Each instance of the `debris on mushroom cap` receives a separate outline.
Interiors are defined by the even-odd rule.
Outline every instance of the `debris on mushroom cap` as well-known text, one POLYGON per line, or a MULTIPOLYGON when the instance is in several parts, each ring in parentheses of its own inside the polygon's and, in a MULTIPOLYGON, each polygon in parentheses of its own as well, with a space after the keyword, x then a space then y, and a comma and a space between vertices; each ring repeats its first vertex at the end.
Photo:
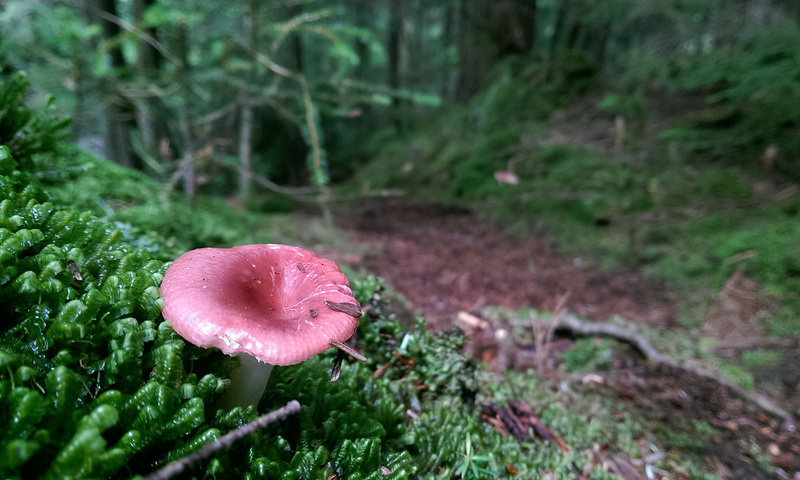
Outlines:
POLYGON ((204 348, 215 347, 229 355, 248 353, 263 362, 275 365, 289 365, 301 362, 330 348, 332 340, 344 342, 356 331, 360 315, 360 305, 354 297, 347 278, 336 263, 299 247, 274 244, 259 244, 224 248, 202 248, 190 251, 176 259, 166 272, 160 289, 164 298, 163 317, 171 323, 174 330, 189 342, 204 348))

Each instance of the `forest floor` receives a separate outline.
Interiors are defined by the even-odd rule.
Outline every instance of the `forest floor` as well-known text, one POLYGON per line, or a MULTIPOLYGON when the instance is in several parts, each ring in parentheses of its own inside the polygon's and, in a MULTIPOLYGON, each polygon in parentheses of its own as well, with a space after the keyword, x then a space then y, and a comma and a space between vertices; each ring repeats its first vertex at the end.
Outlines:
MULTIPOLYGON (((682 335, 682 327, 677 320, 678 296, 662 284, 631 270, 602 271, 587 265, 581 258, 564 258, 555 247, 536 239, 522 240, 508 235, 502 228, 465 210, 438 206, 418 206, 398 199, 375 204, 342 220, 341 225, 365 246, 360 255, 341 259, 386 279, 387 284, 409 302, 403 308, 425 317, 430 330, 443 330, 455 325, 460 311, 480 316, 485 306, 501 306, 512 312, 524 306, 548 312, 560 307, 594 321, 607 321, 617 316, 659 331, 682 335)), ((643 412, 654 425, 666 425, 671 432, 682 432, 684 436, 673 442, 705 462, 720 478, 777 478, 800 478, 800 432, 785 432, 777 422, 714 381, 644 362, 630 347, 615 348, 614 358, 590 379, 606 394, 643 412), (692 439, 698 422, 713 427, 705 445, 692 439), (750 449, 756 444, 757 454, 750 449)), ((474 335, 468 349, 480 360, 486 362, 489 369, 502 370, 506 366, 497 364, 499 347, 493 332, 474 335)), ((508 367, 523 371, 532 367, 531 345, 516 341, 508 367)), ((573 339, 553 337, 549 366, 559 363, 559 353, 571 347, 573 339)), ((793 396, 778 401, 788 408, 797 408, 798 379, 780 379, 793 396)), ((553 367, 547 374, 558 379, 570 374, 553 367)), ((710 317, 709 328, 731 328, 710 317)), ((707 332, 703 334, 724 337, 727 331, 707 332)))

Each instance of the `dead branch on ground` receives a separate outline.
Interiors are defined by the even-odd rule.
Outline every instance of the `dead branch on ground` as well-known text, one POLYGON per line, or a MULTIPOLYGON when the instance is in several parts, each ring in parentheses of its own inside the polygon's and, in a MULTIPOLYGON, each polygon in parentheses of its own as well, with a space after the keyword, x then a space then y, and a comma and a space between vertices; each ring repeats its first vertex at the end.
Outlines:
POLYGON ((210 443, 186 456, 170 463, 153 473, 143 478, 143 480, 167 480, 179 474, 184 470, 222 449, 229 447, 238 440, 252 434, 256 431, 300 411, 300 403, 296 400, 292 400, 282 407, 264 415, 253 421, 235 429, 227 433, 215 441, 210 443))
POLYGON ((571 314, 563 314, 559 320, 557 330, 565 330, 576 336, 591 336, 611 338, 631 345, 648 361, 687 372, 720 384, 739 397, 753 404, 762 410, 781 419, 785 430, 793 432, 796 428, 795 421, 791 414, 765 396, 753 390, 743 387, 713 371, 702 367, 684 364, 660 352, 644 337, 630 329, 607 323, 583 321, 571 314))
POLYGON ((543 321, 537 312, 532 312, 530 318, 530 324, 534 335, 535 349, 535 357, 536 371, 541 374, 544 374, 547 363, 547 359, 551 357, 551 353, 553 341, 553 337, 560 324, 562 319, 566 313, 564 306, 572 292, 568 292, 558 298, 556 307, 553 312, 549 321, 543 321))

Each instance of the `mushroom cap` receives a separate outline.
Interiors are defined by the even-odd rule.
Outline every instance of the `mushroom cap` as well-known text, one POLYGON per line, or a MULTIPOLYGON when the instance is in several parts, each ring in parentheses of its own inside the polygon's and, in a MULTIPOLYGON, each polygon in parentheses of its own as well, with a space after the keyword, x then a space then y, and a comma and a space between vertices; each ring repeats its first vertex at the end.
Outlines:
POLYGON ((354 297, 347 278, 336 263, 302 248, 276 244, 258 244, 223 248, 201 248, 184 253, 168 268, 161 285, 161 292, 164 297, 163 317, 171 323, 174 330, 190 343, 204 348, 215 347, 229 355, 248 353, 263 362, 275 365, 289 365, 301 362, 330 348, 330 340, 346 341, 356 330, 360 315, 360 306, 354 297))

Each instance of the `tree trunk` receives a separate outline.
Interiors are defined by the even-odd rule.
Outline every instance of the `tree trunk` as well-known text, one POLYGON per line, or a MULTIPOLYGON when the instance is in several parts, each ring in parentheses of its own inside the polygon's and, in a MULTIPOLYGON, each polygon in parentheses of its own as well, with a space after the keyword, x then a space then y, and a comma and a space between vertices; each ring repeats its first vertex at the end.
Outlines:
MULTIPOLYGON (((157 76, 162 66, 162 57, 155 47, 143 39, 139 39, 137 43, 137 70, 152 78, 157 76)), ((144 25, 144 15, 149 8, 156 4, 156 0, 134 0, 131 5, 131 12, 133 19, 135 25, 152 38, 156 40, 159 38, 157 30, 153 27, 144 25)))
POLYGON ((571 9, 572 0, 562 0, 559 4, 556 16, 553 35, 552 36, 549 50, 548 61, 553 62, 564 38, 564 31, 566 27, 568 13, 571 9))
POLYGON ((452 66, 448 61, 447 53, 456 42, 456 16, 458 12, 456 8, 456 4, 452 2, 447 2, 443 9, 444 23, 443 27, 441 51, 443 52, 443 63, 441 71, 442 75, 440 89, 440 96, 445 99, 451 99, 455 92, 455 87, 453 84, 453 73, 452 66))
POLYGON ((527 55, 533 44, 535 29, 536 2, 532 0, 496 0, 491 2, 483 0, 462 0, 460 14, 459 57, 459 79, 456 97, 465 102, 481 89, 487 72, 499 61, 511 55, 527 55))
MULTIPOLYGON (((246 201, 252 192, 252 152, 254 107, 249 101, 249 90, 255 81, 255 62, 252 62, 247 74, 247 80, 240 94, 240 101, 242 102, 239 135, 239 145, 238 150, 240 166, 239 171, 239 187, 238 196, 240 200, 246 201)), ((243 20, 248 34, 248 47, 251 52, 257 52, 258 46, 258 21, 257 0, 249 0, 248 17, 243 20)), ((297 61, 301 62, 301 56, 297 55, 297 61)))
MULTIPOLYGON (((73 80, 75 84, 75 105, 71 127, 72 141, 79 142, 85 134, 84 128, 89 121, 91 116, 86 100, 95 84, 96 80, 93 76, 89 58, 86 53, 97 51, 97 37, 91 37, 84 39, 75 39, 72 53, 73 65, 73 80)), ((92 0, 79 0, 75 7, 78 12, 83 24, 87 27, 97 23, 97 16, 92 0)), ((94 153, 107 157, 104 151, 95 150, 94 153)))
POLYGON ((252 142, 253 120, 253 106, 245 104, 242 108, 240 122, 239 143, 240 173, 239 198, 245 200, 250 196, 252 188, 252 142))
MULTIPOLYGON (((389 27, 387 51, 388 61, 388 65, 387 78, 389 87, 394 91, 398 91, 402 85, 401 76, 401 72, 403 32, 403 0, 389 0, 389 27)), ((395 128, 400 132, 403 128, 400 109, 401 103, 400 98, 396 95, 392 95, 392 122, 395 128)))
POLYGON ((571 23, 570 23, 565 46, 567 50, 571 50, 578 45, 578 41, 583 31, 582 21, 581 20, 584 7, 584 0, 577 0, 575 7, 575 12, 571 17, 571 23))
POLYGON ((109 59, 114 72, 113 76, 105 81, 107 98, 106 103, 107 130, 106 135, 106 156, 124 166, 141 169, 142 165, 132 154, 130 138, 130 129, 135 127, 135 114, 134 109, 130 102, 119 94, 117 86, 128 75, 126 62, 119 42, 117 41, 122 33, 121 26, 107 17, 119 19, 115 0, 99 0, 98 20, 101 25, 104 39, 111 44, 108 50, 109 59))
POLYGON ((188 55, 189 47, 188 33, 185 23, 180 23, 177 28, 177 51, 181 62, 176 77, 182 99, 178 108, 178 127, 181 137, 183 153, 179 168, 186 195, 189 197, 191 210, 195 210, 196 200, 196 184, 194 158, 195 149, 189 119, 188 106, 189 100, 188 87, 188 55))
MULTIPOLYGON (((81 138, 83 134, 82 129, 87 118, 86 100, 89 66, 85 60, 85 52, 74 46, 71 53, 72 59, 72 79, 75 86, 75 104, 73 112, 73 117, 70 125, 71 131, 71 137, 74 142, 78 142, 81 138)), ((82 48, 84 40, 76 40, 82 48)))
MULTIPOLYGON (((141 139, 140 149, 136 154, 149 157, 151 162, 156 162, 159 139, 156 133, 158 131, 166 131, 166 124, 158 119, 161 117, 158 99, 147 97, 135 103, 136 116, 136 122, 141 139)), ((136 69, 139 76, 148 84, 157 83, 162 63, 162 58, 158 51, 149 43, 142 39, 137 39, 137 54, 136 69)), ((148 8, 155 4, 155 0, 134 0, 131 5, 131 12, 134 24, 153 39, 158 39, 158 33, 154 27, 144 27, 144 15, 148 8)))
MULTIPOLYGON (((388 83, 389 87, 395 90, 399 89, 401 84, 400 79, 400 64, 401 60, 400 56, 401 48, 403 24, 403 0, 390 0, 389 8, 390 10, 388 48, 388 83)), ((392 103, 396 108, 399 104, 399 99, 395 96, 392 103)))
MULTIPOLYGON (((354 49, 359 59, 359 63, 356 72, 356 78, 360 81, 366 81, 371 65, 371 59, 369 47, 365 40, 360 37, 355 39, 354 49)), ((355 11, 355 23, 358 28, 367 29, 374 17, 372 15, 372 3, 366 2, 361 6, 360 0, 352 7, 355 11)))

